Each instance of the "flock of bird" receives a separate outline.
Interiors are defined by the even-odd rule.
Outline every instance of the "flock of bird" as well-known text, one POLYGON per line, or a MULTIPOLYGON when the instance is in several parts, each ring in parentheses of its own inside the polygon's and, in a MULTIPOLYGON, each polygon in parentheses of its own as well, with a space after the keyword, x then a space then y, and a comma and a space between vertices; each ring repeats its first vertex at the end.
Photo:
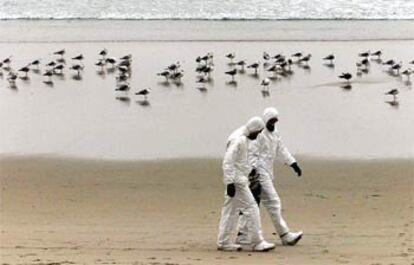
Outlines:
MULTIPOLYGON (((95 64, 98 69, 98 74, 104 74, 104 67, 109 67, 105 70, 109 72, 118 72, 115 77, 116 83, 115 91, 124 92, 128 92, 130 89, 129 80, 131 76, 132 55, 130 54, 120 57, 121 58, 108 57, 108 53, 107 49, 103 49, 98 54, 99 58, 95 64)), ((41 74, 40 69, 41 60, 37 59, 16 70, 11 67, 12 59, 12 55, 0 61, 0 76, 2 76, 4 72, 8 72, 7 79, 11 89, 17 89, 16 81, 19 79, 24 80, 29 80, 29 72, 32 71, 37 74, 41 74)), ((53 76, 63 76, 63 70, 66 68, 65 49, 61 49, 52 53, 56 58, 45 64, 44 65, 45 68, 42 74, 45 78, 44 82, 46 85, 53 86, 53 76)), ((71 58, 73 64, 67 69, 74 71, 73 79, 78 80, 82 80, 82 72, 85 66, 83 65, 84 55, 80 54, 71 58)), ((134 94, 145 98, 138 102, 144 105, 148 104, 147 97, 149 93, 150 89, 142 89, 134 94)), ((129 100, 129 98, 124 95, 116 96, 116 99, 123 101, 129 100)))
MULTIPOLYGON (((279 79, 293 74, 292 65, 296 65, 304 69, 310 69, 309 65, 312 55, 299 52, 286 56, 280 53, 275 55, 271 55, 267 52, 263 52, 263 64, 259 61, 249 63, 245 60, 240 60, 236 61, 236 53, 231 53, 224 55, 228 60, 229 70, 223 73, 231 78, 226 84, 237 85, 236 76, 250 70, 250 75, 259 77, 258 71, 261 66, 266 73, 266 77, 261 80, 262 92, 263 96, 269 96, 269 86, 272 80, 279 79)), ((116 72, 115 81, 115 91, 122 93, 115 98, 122 101, 130 101, 130 97, 127 94, 131 88, 129 82, 131 77, 132 57, 131 53, 120 58, 110 57, 106 48, 97 53, 98 59, 95 65, 98 69, 98 74, 104 74, 105 70, 109 72, 116 72)), ((381 50, 374 52, 367 51, 358 54, 360 60, 356 62, 356 75, 360 76, 369 72, 370 66, 373 62, 380 64, 387 68, 387 72, 393 76, 404 78, 410 83, 410 75, 414 72, 409 68, 403 70, 403 63, 392 59, 384 61, 381 58, 383 54, 381 50)), ((16 70, 11 66, 12 62, 12 55, 0 61, 0 76, 3 76, 3 72, 7 72, 7 80, 11 88, 17 88, 16 83, 17 79, 28 80, 30 71, 40 74, 41 59, 37 59, 16 70)), ((211 76, 214 70, 214 54, 210 52, 204 55, 198 56, 195 60, 197 64, 195 71, 197 73, 196 80, 196 88, 202 92, 206 92, 207 88, 203 85, 212 81, 211 76)), ((53 52, 54 59, 44 65, 44 69, 42 75, 46 78, 43 82, 47 85, 53 86, 53 77, 61 75, 66 67, 65 48, 57 51, 53 52)), ((163 82, 168 83, 172 82, 177 85, 181 85, 184 74, 180 62, 176 62, 167 66, 156 74, 164 79, 163 82)), ((83 71, 85 66, 83 65, 84 56, 80 54, 71 58, 72 64, 68 69, 74 72, 73 78, 77 80, 81 80, 83 71)), ((338 76, 339 80, 344 80, 343 89, 352 89, 351 81, 354 77, 352 73, 345 72, 338 76)), ((149 105, 148 96, 151 91, 150 87, 138 91, 134 94, 144 99, 136 101, 142 105, 149 105)), ((335 54, 330 54, 322 58, 326 67, 335 67, 335 54)), ((392 106, 397 104, 398 89, 392 89, 384 94, 393 96, 393 101, 389 102, 392 106)), ((409 63, 414 65, 414 60, 409 63)))
MULTIPOLYGON (((355 64, 357 69, 356 75, 360 76, 364 73, 369 73, 370 65, 372 61, 383 65, 387 68, 387 72, 391 75, 397 77, 405 77, 406 82, 410 83, 410 74, 414 73, 412 69, 408 68, 402 71, 401 70, 403 66, 402 61, 397 63, 394 59, 391 59, 384 61, 381 59, 382 53, 383 54, 381 50, 372 53, 368 51, 357 54, 362 59, 355 64)), ((384 94, 393 96, 393 100, 388 102, 392 105, 398 105, 397 98, 399 91, 398 89, 392 89, 384 94)), ((350 73, 343 73, 338 77, 345 80, 349 83, 344 86, 344 88, 351 89, 350 81, 354 76, 350 73)), ((332 53, 323 59, 325 60, 329 60, 331 65, 335 57, 332 53)), ((414 59, 409 63, 414 65, 414 59)))

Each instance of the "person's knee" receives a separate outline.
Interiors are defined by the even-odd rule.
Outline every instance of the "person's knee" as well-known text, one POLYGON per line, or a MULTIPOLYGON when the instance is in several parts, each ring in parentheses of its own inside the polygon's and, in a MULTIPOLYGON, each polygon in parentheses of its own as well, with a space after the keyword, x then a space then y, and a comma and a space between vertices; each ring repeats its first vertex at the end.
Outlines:
POLYGON ((248 204, 243 212, 243 215, 251 215, 259 212, 259 209, 255 201, 249 203, 248 204))
POLYGON ((280 200, 274 199, 262 199, 261 201, 263 206, 269 209, 270 208, 280 210, 282 207, 280 200))

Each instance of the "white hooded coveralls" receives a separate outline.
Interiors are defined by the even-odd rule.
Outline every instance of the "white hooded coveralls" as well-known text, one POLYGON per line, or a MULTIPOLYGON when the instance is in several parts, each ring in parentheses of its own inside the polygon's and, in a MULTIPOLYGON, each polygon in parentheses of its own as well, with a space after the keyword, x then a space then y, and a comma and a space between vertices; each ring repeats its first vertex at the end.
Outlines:
MULTIPOLYGON (((273 172, 273 166, 276 159, 289 165, 297 161, 290 153, 284 144, 276 128, 271 133, 266 127, 259 135, 250 147, 253 154, 249 156, 249 164, 256 168, 261 186, 261 203, 267 210, 274 226, 279 236, 280 236, 290 231, 285 221, 282 216, 281 211, 282 207, 280 198, 274 186, 273 181, 274 177, 273 172)), ((264 119, 265 125, 271 118, 278 117, 277 111, 273 108, 267 108, 264 113, 264 119)), ((239 233, 249 237, 249 231, 243 216, 241 216, 239 233)))
POLYGON ((239 212, 242 211, 245 219, 245 223, 246 227, 250 233, 252 244, 257 244, 263 241, 259 209, 249 188, 248 175, 252 169, 249 164, 248 155, 248 149, 251 142, 247 137, 249 131, 247 127, 242 128, 242 134, 231 139, 231 141, 227 144, 227 148, 223 162, 223 172, 224 174, 223 181, 226 187, 229 184, 234 183, 236 189, 235 196, 230 198, 225 191, 225 200, 222 209, 220 222, 219 226, 218 243, 219 246, 233 243, 232 242, 231 237, 234 231, 236 230, 239 218, 239 212))

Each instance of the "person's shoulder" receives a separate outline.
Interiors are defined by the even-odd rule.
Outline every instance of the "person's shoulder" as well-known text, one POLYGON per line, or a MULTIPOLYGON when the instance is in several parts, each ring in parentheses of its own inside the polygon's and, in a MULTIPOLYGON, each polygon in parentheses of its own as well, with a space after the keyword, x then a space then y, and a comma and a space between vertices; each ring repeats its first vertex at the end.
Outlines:
POLYGON ((244 133, 244 126, 243 126, 241 127, 240 127, 233 131, 228 138, 228 141, 230 141, 236 138, 244 133))
POLYGON ((274 131, 272 133, 273 135, 279 137, 280 136, 279 131, 277 127, 275 127, 274 131))
POLYGON ((247 141, 247 137, 243 134, 241 135, 240 135, 234 139, 235 143, 240 144, 242 144, 246 142, 247 141))

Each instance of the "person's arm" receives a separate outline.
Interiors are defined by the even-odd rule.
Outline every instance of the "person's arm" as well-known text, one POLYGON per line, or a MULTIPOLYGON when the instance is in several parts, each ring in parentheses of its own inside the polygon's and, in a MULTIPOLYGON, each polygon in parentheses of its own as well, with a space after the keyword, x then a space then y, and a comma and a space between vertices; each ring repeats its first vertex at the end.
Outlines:
POLYGON ((276 157, 281 159, 284 163, 288 165, 294 170, 298 177, 302 175, 302 172, 296 160, 285 145, 282 140, 281 137, 278 137, 278 141, 276 149, 276 157))
POLYGON ((235 161, 236 161, 239 150, 239 145, 238 141, 231 141, 227 148, 224 158, 223 163, 224 184, 227 185, 233 183, 235 183, 236 179, 236 174, 237 170, 235 166, 235 161))
POLYGON ((290 166, 291 165, 296 162, 296 159, 291 154, 288 149, 283 142, 282 138, 278 136, 275 137, 277 137, 276 154, 277 159, 290 166))

